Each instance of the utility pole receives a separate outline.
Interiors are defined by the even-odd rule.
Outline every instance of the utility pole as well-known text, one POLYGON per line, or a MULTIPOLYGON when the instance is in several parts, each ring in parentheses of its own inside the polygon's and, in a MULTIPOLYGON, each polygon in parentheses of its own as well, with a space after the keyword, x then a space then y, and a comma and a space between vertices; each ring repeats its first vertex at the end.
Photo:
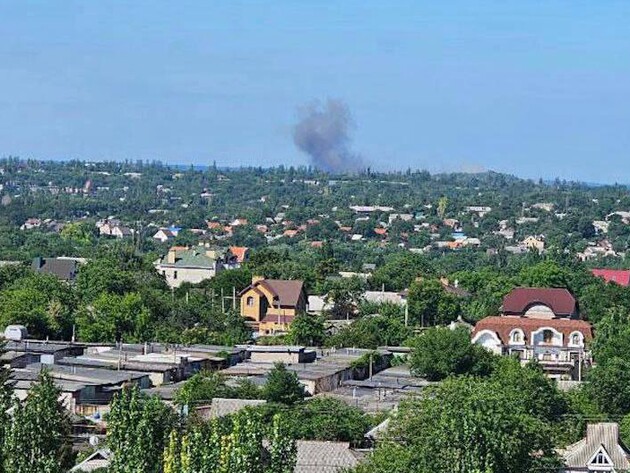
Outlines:
POLYGON ((373 355, 374 354, 370 353, 369 362, 369 379, 372 380, 373 374, 373 355))

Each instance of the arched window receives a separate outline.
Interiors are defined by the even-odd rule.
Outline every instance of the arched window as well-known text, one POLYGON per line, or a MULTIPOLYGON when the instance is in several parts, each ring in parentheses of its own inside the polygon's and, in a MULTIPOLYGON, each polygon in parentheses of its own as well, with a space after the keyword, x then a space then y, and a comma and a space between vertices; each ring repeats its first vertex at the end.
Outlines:
POLYGON ((254 305, 254 297, 250 296, 248 297, 247 298, 247 306, 249 307, 253 307, 254 305))
POLYGON ((581 333, 579 332, 572 332, 569 339, 569 344, 572 346, 581 346, 583 343, 583 337, 581 333))
POLYGON ((523 343, 524 341, 524 335, 521 329, 516 329, 511 332, 511 336, 510 339, 511 343, 523 343))
POLYGON ((546 343, 552 343, 553 339, 553 332, 550 330, 549 329, 545 329, 543 332, 543 342, 546 343))

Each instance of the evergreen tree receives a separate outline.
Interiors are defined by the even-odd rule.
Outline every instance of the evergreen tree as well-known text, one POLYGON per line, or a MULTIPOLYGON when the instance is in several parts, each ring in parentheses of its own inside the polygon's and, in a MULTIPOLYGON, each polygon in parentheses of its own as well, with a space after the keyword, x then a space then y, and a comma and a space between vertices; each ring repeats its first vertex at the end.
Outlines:
POLYGON ((291 405, 304 399, 305 394, 303 385, 298 380, 296 373, 289 371, 283 363, 276 363, 274 367, 270 372, 266 383, 264 387, 263 392, 265 399, 270 402, 276 402, 284 404, 291 405))

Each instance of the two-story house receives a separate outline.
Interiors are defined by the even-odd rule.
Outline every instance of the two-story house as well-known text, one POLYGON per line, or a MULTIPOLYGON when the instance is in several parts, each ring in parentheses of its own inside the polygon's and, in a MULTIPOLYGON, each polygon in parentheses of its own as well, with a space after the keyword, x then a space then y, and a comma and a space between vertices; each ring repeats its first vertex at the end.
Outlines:
POLYGON ((534 359, 540 363, 550 377, 565 379, 580 379, 583 361, 590 358, 585 344, 592 339, 592 327, 590 323, 580 319, 578 303, 572 294, 567 289, 555 288, 515 288, 504 298, 500 316, 486 317, 477 323, 472 333, 472 342, 481 345, 493 353, 507 355, 516 355, 524 362, 534 359))
POLYGON ((307 312, 307 298, 303 281, 295 280, 276 280, 253 276, 251 285, 240 292, 241 304, 241 315, 252 323, 253 327, 261 334, 269 334, 287 331, 292 321, 301 312, 307 312))
POLYGON ((185 247, 172 247, 166 255, 154 262, 154 266, 159 273, 163 275, 166 279, 167 284, 171 287, 178 287, 185 282, 196 284, 208 279, 213 278, 217 273, 223 269, 223 255, 217 254, 216 250, 194 249, 189 249, 185 247))

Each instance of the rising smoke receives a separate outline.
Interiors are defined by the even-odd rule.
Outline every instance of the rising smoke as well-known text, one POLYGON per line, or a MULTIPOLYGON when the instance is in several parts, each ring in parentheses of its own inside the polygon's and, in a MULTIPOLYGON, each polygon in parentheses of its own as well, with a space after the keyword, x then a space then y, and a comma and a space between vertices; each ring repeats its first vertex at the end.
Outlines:
POLYGON ((327 172, 336 173, 358 172, 363 169, 364 165, 362 158, 350 150, 349 128, 352 124, 351 116, 347 105, 340 100, 328 99, 326 103, 322 104, 318 102, 300 108, 300 118, 293 130, 293 137, 295 145, 302 151, 308 155, 312 164, 316 167, 327 172))

